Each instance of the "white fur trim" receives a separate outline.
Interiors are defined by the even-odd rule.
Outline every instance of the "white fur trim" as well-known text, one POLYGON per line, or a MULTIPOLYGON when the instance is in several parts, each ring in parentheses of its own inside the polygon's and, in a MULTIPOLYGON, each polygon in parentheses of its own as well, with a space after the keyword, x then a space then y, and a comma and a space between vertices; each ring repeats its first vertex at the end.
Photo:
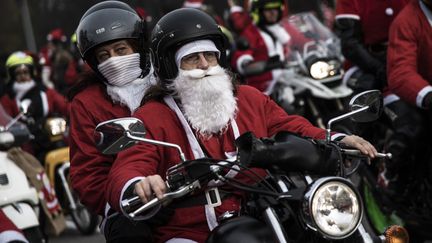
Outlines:
POLYGON ((25 238, 23 234, 17 231, 13 230, 8 230, 0 233, 0 242, 5 242, 16 241, 20 240, 19 241, 27 242, 28 243, 27 239, 25 238))
POLYGON ((386 106, 400 99, 400 97, 394 94, 391 94, 387 95, 385 98, 384 96, 383 102, 384 106, 386 106))
POLYGON ((202 7, 202 2, 195 2, 185 1, 183 5, 183 7, 190 8, 198 8, 202 7))
POLYGON ((247 55, 243 55, 239 57, 236 63, 236 67, 239 73, 242 74, 244 73, 244 70, 243 65, 248 62, 250 62, 254 60, 252 56, 248 54, 247 55))
POLYGON ((418 93, 416 100, 416 105, 421 108, 426 108, 422 106, 423 101, 425 97, 428 93, 432 92, 432 86, 429 85, 425 87, 418 93))
POLYGON ((233 13, 239 12, 243 12, 244 10, 242 7, 238 6, 234 6, 230 8, 230 12, 233 13))
POLYGON ((341 133, 337 133, 331 136, 331 140, 333 141, 338 138, 343 136, 343 137, 347 136, 347 134, 341 133))
POLYGON ((198 242, 189 239, 181 238, 173 238, 165 242, 168 243, 196 243, 198 242))
POLYGON ((177 51, 175 55, 175 60, 178 68, 179 66, 180 68, 180 63, 182 58, 188 55, 193 53, 210 51, 217 52, 219 57, 220 56, 220 52, 215 45, 213 41, 209 40, 200 40, 196 41, 190 42, 184 45, 179 49, 177 51))
POLYGON ((48 100, 47 96, 45 92, 41 91, 40 93, 42 102, 43 112, 44 116, 47 116, 49 111, 49 107, 48 100))
POLYGON ((338 14, 340 15, 336 15, 335 18, 337 20, 343 18, 348 18, 358 20, 360 20, 360 16, 359 15, 351 14, 338 14))

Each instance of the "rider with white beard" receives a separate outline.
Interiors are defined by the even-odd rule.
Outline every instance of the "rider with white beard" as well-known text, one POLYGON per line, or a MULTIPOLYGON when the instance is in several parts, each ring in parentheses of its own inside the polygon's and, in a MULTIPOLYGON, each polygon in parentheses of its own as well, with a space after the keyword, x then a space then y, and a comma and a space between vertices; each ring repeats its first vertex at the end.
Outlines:
POLYGON ((77 28, 77 45, 81 56, 94 72, 83 73, 68 95, 71 104, 70 115, 70 155, 71 163, 70 174, 73 189, 78 193, 81 202, 93 212, 104 217, 102 229, 108 242, 141 242, 145 240, 151 241, 151 234, 146 229, 146 223, 133 224, 124 217, 117 213, 107 204, 104 194, 108 175, 115 157, 103 155, 95 146, 93 138, 93 131, 97 124, 106 120, 129 116, 138 107, 147 88, 151 85, 153 78, 147 49, 146 24, 130 6, 122 2, 116 1, 104 1, 93 6, 84 13, 77 28))
MULTIPOLYGON (((225 37, 216 23, 208 14, 196 9, 178 9, 167 14, 158 21, 151 35, 151 44, 152 60, 159 82, 149 90, 144 99, 145 103, 134 113, 134 117, 143 121, 147 131, 146 138, 177 144, 183 149, 186 159, 196 159, 204 157, 224 160, 236 156, 235 139, 241 134, 251 130, 257 137, 270 137, 280 131, 290 131, 299 135, 317 138, 324 138, 325 130, 312 126, 304 117, 288 115, 268 97, 253 87, 236 84, 227 69, 225 37)), ((154 193, 159 199, 167 189, 163 179, 167 169, 181 162, 177 150, 171 148, 144 143, 139 144, 119 153, 109 176, 110 183, 106 186, 109 204, 118 210, 122 210, 119 201, 137 194, 144 203, 152 199, 154 193)), ((155 242, 204 242, 210 231, 219 224, 216 219, 226 211, 238 211, 241 203, 241 193, 222 187, 229 192, 221 194, 222 204, 216 207, 203 203, 204 192, 180 200, 173 204, 174 213, 167 223, 154 228, 155 242)), ((342 141, 361 150, 372 157, 376 155, 376 148, 357 136, 346 136, 342 141)), ((253 182, 240 174, 234 177, 248 184, 253 182)), ((261 176, 266 173, 258 168, 253 170, 261 176)), ((141 219, 149 218, 152 214, 141 215, 141 219)), ((333 134, 334 138, 342 134, 333 134)))

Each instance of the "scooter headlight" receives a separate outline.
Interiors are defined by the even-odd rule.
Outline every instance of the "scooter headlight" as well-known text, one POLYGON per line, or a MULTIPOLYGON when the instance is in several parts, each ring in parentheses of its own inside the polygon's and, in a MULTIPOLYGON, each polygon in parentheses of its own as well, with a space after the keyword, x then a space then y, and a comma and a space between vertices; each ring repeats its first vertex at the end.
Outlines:
POLYGON ((324 237, 332 239, 342 239, 347 237, 353 233, 357 228, 361 221, 363 213, 363 208, 361 199, 357 191, 349 181, 345 179, 337 177, 326 177, 318 180, 313 183, 305 195, 303 211, 308 227, 321 233, 324 237))
POLYGON ((61 118, 57 117, 57 118, 48 118, 45 124, 45 128, 49 135, 52 141, 53 140, 57 140, 57 138, 62 136, 66 131, 66 122, 64 118, 61 118))

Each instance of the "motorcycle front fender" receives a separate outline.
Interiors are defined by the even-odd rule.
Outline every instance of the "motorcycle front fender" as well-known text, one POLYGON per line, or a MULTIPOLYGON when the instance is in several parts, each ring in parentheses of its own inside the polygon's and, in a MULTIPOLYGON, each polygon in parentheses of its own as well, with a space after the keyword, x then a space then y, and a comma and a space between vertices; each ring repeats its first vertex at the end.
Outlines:
POLYGON ((214 229, 210 234, 206 242, 209 243, 237 243, 241 242, 256 243, 267 243, 275 242, 273 235, 270 229, 266 224, 252 217, 248 216, 241 216, 229 220, 221 224, 214 229))
POLYGON ((25 229, 39 226, 38 216, 37 215, 33 208, 33 207, 26 203, 22 202, 18 203, 14 204, 16 205, 9 205, 2 207, 2 209, 5 214, 20 230, 24 230, 25 229))
POLYGON ((46 155, 45 160, 45 170, 52 185, 55 185, 55 182, 56 168, 67 162, 69 162, 69 147, 63 147, 51 151, 46 155))

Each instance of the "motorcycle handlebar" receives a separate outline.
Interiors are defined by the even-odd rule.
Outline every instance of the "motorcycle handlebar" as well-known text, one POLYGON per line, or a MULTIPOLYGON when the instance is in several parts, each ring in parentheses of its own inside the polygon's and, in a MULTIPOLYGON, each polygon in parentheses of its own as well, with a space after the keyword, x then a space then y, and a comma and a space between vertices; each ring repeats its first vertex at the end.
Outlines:
MULTIPOLYGON (((173 199, 182 197, 196 189, 200 187, 200 184, 198 180, 186 186, 182 187, 177 190, 173 192, 164 193, 161 199, 157 198, 155 198, 151 200, 132 212, 128 213, 128 214, 131 218, 135 218, 137 215, 158 205, 165 202, 169 201, 173 199)), ((122 201, 122 206, 124 205, 128 205, 130 210, 130 205, 137 205, 140 200, 138 196, 136 196, 136 197, 122 201)))
MULTIPOLYGON (((348 155, 360 156, 363 155, 360 150, 354 149, 341 149, 341 152, 348 155)), ((390 159, 392 158, 392 154, 390 153, 378 153, 376 157, 379 158, 383 158, 390 159)))

